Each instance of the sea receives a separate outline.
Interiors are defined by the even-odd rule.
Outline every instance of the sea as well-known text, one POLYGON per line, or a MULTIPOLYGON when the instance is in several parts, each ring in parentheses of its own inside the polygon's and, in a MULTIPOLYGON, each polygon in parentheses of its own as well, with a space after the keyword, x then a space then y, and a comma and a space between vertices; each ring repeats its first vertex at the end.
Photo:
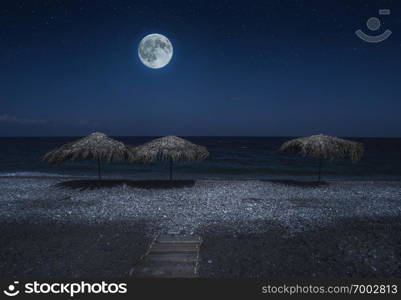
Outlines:
MULTIPOLYGON (((289 180, 314 180, 317 176, 318 160, 294 154, 282 153, 278 151, 280 145, 293 137, 213 137, 184 137, 192 142, 201 145, 206 146, 210 153, 209 159, 201 162, 179 162, 174 165, 174 178, 179 179, 266 179, 289 180)), ((0 176, 41 176, 59 177, 82 176, 97 176, 97 162, 91 161, 68 162, 58 166, 51 166, 41 160, 45 153, 68 142, 74 141, 78 137, 1 137, 0 142, 0 176)), ((322 162, 322 179, 331 180, 401 180, 401 138, 349 138, 364 144, 365 150, 362 160, 356 163, 343 159, 322 162)), ((165 162, 146 164, 120 162, 101 165, 103 177, 116 178, 141 179, 158 179, 169 178, 169 165, 165 162)), ((133 146, 142 144, 156 137, 112 137, 118 140, 133 146)))

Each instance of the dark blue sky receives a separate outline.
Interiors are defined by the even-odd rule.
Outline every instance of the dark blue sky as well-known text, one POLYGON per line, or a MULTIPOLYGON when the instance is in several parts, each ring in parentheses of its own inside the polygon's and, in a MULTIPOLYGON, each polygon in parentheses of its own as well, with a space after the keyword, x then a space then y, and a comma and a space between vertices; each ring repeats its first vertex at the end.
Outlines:
POLYGON ((343 136, 401 136, 401 1, 356 1, 304 1, 300 0, 208 1, 204 0, 182 1, 121 1, 115 0, 23 1, 2 1, 0 24, 1 45, 0 50, 1 81, 0 108, 0 136, 85 135, 95 130, 111 135, 226 135, 293 136, 320 133, 343 136), (149 33, 161 33, 170 39, 174 48, 173 60, 164 68, 154 70, 146 67, 138 60, 137 47, 141 39, 149 33), (359 28, 370 34, 379 34, 389 28, 394 32, 387 41, 372 45, 357 38, 354 32, 359 28), (382 27, 376 32, 369 31, 366 26, 367 18, 377 16, 382 22, 382 27), (378 9, 391 8, 391 16, 378 16, 378 9))

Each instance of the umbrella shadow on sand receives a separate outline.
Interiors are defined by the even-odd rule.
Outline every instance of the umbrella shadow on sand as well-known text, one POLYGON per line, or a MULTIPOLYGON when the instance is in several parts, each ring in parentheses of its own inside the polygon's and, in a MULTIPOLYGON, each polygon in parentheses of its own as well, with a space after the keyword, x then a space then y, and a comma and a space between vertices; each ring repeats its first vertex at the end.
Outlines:
POLYGON ((137 180, 115 179, 110 179, 108 180, 74 180, 62 182, 57 184, 56 186, 59 187, 71 189, 86 190, 90 190, 106 188, 111 188, 121 186, 125 186, 133 188, 150 189, 166 189, 177 188, 190 187, 194 186, 195 182, 194 180, 137 180))
POLYGON ((265 179, 260 180, 263 182, 269 182, 275 184, 290 186, 306 188, 315 188, 329 185, 329 182, 323 181, 302 181, 287 179, 273 179, 271 180, 265 179))

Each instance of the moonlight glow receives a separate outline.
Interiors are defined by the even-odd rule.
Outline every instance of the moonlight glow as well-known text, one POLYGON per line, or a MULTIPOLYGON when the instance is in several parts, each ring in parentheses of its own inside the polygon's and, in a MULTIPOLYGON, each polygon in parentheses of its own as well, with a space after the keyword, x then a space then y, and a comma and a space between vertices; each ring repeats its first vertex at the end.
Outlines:
POLYGON ((138 55, 143 64, 150 68, 158 69, 163 67, 167 65, 170 61, 172 57, 173 53, 173 48, 171 43, 168 38, 160 34, 150 34, 143 38, 139 45, 138 50, 138 55))

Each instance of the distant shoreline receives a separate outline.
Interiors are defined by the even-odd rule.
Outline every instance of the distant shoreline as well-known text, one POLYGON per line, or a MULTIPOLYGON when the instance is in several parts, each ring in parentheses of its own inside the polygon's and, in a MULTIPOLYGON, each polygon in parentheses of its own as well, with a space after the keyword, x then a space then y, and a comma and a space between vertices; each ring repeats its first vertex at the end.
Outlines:
MULTIPOLYGON (((97 181, 97 176, 45 176, 1 176, 0 174, 0 179, 28 179, 51 180, 90 180, 97 181)), ((274 179, 244 178, 243 178, 187 178, 195 181, 205 181, 228 182, 265 181, 267 182, 276 180, 274 179)), ((383 183, 390 182, 400 182, 401 178, 398 180, 381 179, 369 180, 359 180, 339 178, 340 179, 332 179, 322 180, 322 182, 345 183, 349 182, 356 183, 362 183, 383 182, 383 183)), ((105 181, 116 181, 120 180, 135 181, 143 181, 162 180, 169 181, 168 179, 158 178, 133 178, 128 176, 126 177, 104 177, 100 180, 105 181)), ((315 182, 315 180, 308 180, 309 177, 303 180, 298 178, 296 179, 292 179, 289 176, 288 180, 308 183, 309 182, 315 182)), ((176 180, 185 180, 184 178, 180 178, 176 180)))

